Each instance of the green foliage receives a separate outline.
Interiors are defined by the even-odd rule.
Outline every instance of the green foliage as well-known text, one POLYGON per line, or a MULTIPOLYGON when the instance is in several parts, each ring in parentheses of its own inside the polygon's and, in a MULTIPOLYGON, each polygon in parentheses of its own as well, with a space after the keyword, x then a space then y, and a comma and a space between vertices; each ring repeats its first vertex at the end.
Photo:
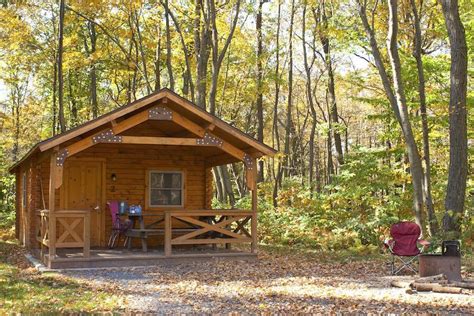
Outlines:
MULTIPOLYGON (((260 185, 261 197, 259 207, 259 231, 264 242, 271 244, 278 244, 308 246, 326 250, 336 250, 380 245, 380 237, 385 236, 390 225, 401 220, 412 220, 411 195, 406 168, 402 161, 403 156, 400 150, 389 151, 382 149, 355 148, 346 158, 346 162, 331 184, 325 187, 322 193, 311 193, 309 187, 301 183, 301 178, 292 178, 285 180, 278 198, 279 207, 274 208, 271 203, 272 185, 265 183, 260 185), (387 159, 400 161, 389 166, 383 162, 387 159)), ((248 208, 250 201, 246 198, 238 202, 239 207, 248 208)))

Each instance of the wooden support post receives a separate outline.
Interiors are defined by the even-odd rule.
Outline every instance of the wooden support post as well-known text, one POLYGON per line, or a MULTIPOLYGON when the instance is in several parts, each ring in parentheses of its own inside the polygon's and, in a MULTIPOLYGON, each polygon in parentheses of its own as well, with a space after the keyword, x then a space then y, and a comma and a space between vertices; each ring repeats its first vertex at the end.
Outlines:
POLYGON ((252 236, 251 251, 253 253, 257 253, 258 238, 257 231, 257 214, 258 206, 257 183, 257 168, 256 159, 252 159, 252 164, 251 162, 252 167, 251 169, 247 169, 247 173, 249 173, 253 176, 247 176, 247 181, 252 181, 248 185, 249 188, 251 188, 252 196, 252 208, 251 231, 251 238, 252 236))
POLYGON ((57 146, 53 151, 51 155, 50 162, 50 171, 49 194, 49 202, 48 206, 49 210, 48 215, 48 224, 49 228, 48 235, 48 239, 49 255, 48 266, 51 267, 51 261, 55 258, 56 254, 56 228, 55 205, 55 195, 57 175, 57 167, 56 162, 58 154, 59 149, 57 146))
POLYGON ((83 250, 83 256, 86 257, 90 257, 90 230, 91 216, 90 212, 87 212, 84 216, 84 223, 83 242, 84 243, 83 250))
POLYGON ((169 212, 165 212, 165 230, 164 243, 164 247, 165 257, 170 257, 172 253, 172 247, 171 243, 172 235, 172 230, 171 215, 169 212))

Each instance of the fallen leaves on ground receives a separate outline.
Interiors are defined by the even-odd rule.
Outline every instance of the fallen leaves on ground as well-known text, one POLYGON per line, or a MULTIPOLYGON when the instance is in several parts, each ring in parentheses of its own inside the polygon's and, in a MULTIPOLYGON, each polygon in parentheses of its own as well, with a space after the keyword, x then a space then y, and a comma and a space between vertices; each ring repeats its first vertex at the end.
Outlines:
POLYGON ((263 251, 259 255, 258 260, 253 262, 238 260, 231 261, 214 259, 204 262, 185 263, 143 268, 113 269, 89 271, 69 271, 67 275, 86 280, 97 285, 104 284, 116 286, 127 299, 129 311, 171 313, 276 313, 353 312, 376 313, 474 313, 474 294, 457 294, 421 293, 414 295, 406 294, 404 290, 390 287, 390 282, 394 277, 389 277, 383 260, 360 260, 344 262, 319 262, 317 256, 306 257, 298 255, 271 253, 263 251))
POLYGON ((24 249, 13 243, 0 242, 0 315, 5 315, 19 313, 25 314, 94 312, 99 311, 122 311, 123 299, 115 294, 118 288, 104 284, 99 287, 92 286, 87 280, 81 280, 56 273, 40 273, 34 269, 26 258, 24 249))

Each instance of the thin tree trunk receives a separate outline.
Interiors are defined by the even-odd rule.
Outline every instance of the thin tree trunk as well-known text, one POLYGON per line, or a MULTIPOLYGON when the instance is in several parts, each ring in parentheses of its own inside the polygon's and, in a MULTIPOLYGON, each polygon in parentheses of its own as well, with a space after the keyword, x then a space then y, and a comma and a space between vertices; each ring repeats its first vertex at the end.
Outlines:
POLYGON ((224 201, 225 196, 223 192, 224 190, 222 186, 222 181, 221 183, 219 172, 218 174, 218 169, 216 166, 213 170, 214 183, 216 188, 216 196, 218 200, 219 201, 223 203, 224 201))
POLYGON ((157 34, 158 32, 157 38, 158 38, 156 46, 155 55, 154 67, 155 77, 155 83, 154 90, 157 91, 161 89, 161 23, 158 24, 157 34))
MULTIPOLYGON (((191 98, 192 102, 195 102, 195 97, 194 86, 192 78, 191 69, 190 54, 186 44, 185 41, 184 37, 179 24, 178 21, 170 9, 169 13, 172 20, 179 35, 184 55, 185 62, 186 66, 186 72, 185 70, 184 80, 189 86, 191 94, 191 98)), ((187 94, 186 92, 185 95, 187 94)))
POLYGON ((64 111, 64 90, 63 67, 63 48, 64 26, 65 4, 65 0, 60 0, 59 16, 58 49, 57 63, 58 65, 58 83, 59 105, 59 110, 58 116, 60 128, 61 133, 66 131, 66 125, 64 111))
MULTIPOLYGON (((280 139, 278 128, 279 128, 278 121, 278 110, 280 87, 280 74, 279 70, 280 64, 280 60, 279 56, 280 52, 280 38, 281 16, 281 1, 279 0, 278 3, 277 29, 276 36, 276 53, 275 76, 275 96, 273 110, 273 137, 276 143, 277 150, 280 150, 280 139)), ((277 203, 278 190, 281 185, 282 171, 282 167, 281 160, 278 158, 277 169, 272 195, 273 203, 274 207, 277 207, 278 201, 277 203)))
POLYGON ((314 103, 312 91, 312 79, 311 70, 314 60, 312 60, 311 65, 308 60, 306 44, 306 14, 307 6, 306 1, 303 6, 302 21, 302 40, 303 50, 304 64, 306 76, 306 96, 310 107, 310 111, 312 119, 309 143, 309 163, 308 167, 309 171, 309 180, 310 192, 313 193, 314 189, 314 170, 315 146, 314 146, 316 130, 317 120, 317 115, 314 103))
POLYGON ((328 18, 326 10, 326 5, 325 1, 322 1, 320 10, 322 31, 320 33, 320 40, 323 48, 326 67, 328 75, 328 80, 327 84, 329 96, 330 105, 329 110, 331 136, 333 137, 336 156, 339 166, 344 163, 341 137, 336 125, 336 129, 334 129, 334 124, 338 125, 339 122, 338 117, 338 113, 335 90, 335 85, 333 67, 331 53, 330 40, 327 34, 328 30, 328 18))
POLYGON ((329 185, 332 181, 332 177, 335 172, 334 171, 334 165, 332 151, 332 137, 330 130, 329 130, 327 134, 326 150, 327 154, 327 182, 329 185))
POLYGON ((68 94, 70 105, 70 110, 72 122, 71 126, 75 127, 78 123, 78 113, 77 102, 76 102, 73 90, 72 81, 72 77, 71 72, 69 69, 67 78, 68 86, 68 94))
POLYGON ((219 50, 219 39, 217 25, 216 21, 217 17, 216 14, 217 14, 215 6, 214 0, 208 0, 209 13, 206 17, 210 20, 209 24, 211 25, 212 35, 211 45, 212 49, 212 69, 211 84, 209 96, 209 111, 211 114, 215 114, 216 108, 216 99, 219 75, 222 62, 232 39, 237 24, 240 11, 240 4, 241 0, 237 0, 235 7, 235 15, 232 22, 229 34, 221 50, 219 50))
POLYGON ((17 91, 13 94, 16 94, 16 97, 13 97, 13 111, 15 126, 14 142, 12 151, 13 161, 17 161, 19 157, 19 151, 20 129, 20 90, 18 86, 14 89, 17 91))
POLYGON ((410 0, 411 5, 414 18, 415 38, 415 43, 414 55, 417 64, 418 80, 418 88, 420 104, 420 110, 422 122, 423 144, 423 149, 425 165, 424 180, 424 190, 425 204, 427 212, 429 233, 432 236, 436 234, 438 229, 438 225, 434 210, 432 194, 431 193, 431 167, 430 156, 429 133, 427 114, 425 90, 425 82, 422 58, 422 38, 420 24, 420 20, 415 0, 410 0))
POLYGON ((169 82, 169 86, 170 90, 174 91, 174 81, 172 65, 172 61, 171 42, 170 23, 169 22, 169 7, 168 0, 165 0, 165 8, 166 12, 165 13, 166 35, 166 47, 167 51, 166 62, 168 73, 169 82))
POLYGON ((389 0, 389 26, 387 42, 389 60, 392 68, 393 85, 402 123, 402 128, 404 131, 412 178, 414 198, 414 208, 416 220, 422 229, 424 229, 422 211, 423 213, 423 173, 420 156, 418 150, 413 134, 409 118, 401 71, 401 64, 398 52, 397 40, 398 28, 398 0, 389 0))
POLYGON ((196 69, 196 102, 199 107, 206 109, 207 80, 207 68, 209 57, 210 22, 204 11, 202 0, 194 0, 195 2, 194 38, 195 46, 197 68, 196 69), (205 22, 201 26, 201 16, 204 16, 203 21, 205 22))
POLYGON ((52 105, 52 117, 53 115, 52 124, 52 136, 56 135, 57 128, 57 67, 58 65, 56 61, 57 59, 56 54, 55 54, 53 66, 53 80, 52 105))
POLYGON ((243 183, 241 174, 238 169, 236 165, 237 164, 232 163, 231 165, 233 176, 235 180, 235 182, 239 195, 240 198, 243 198, 245 196, 246 192, 244 183, 243 183))
POLYGON ((400 62, 397 49, 397 33, 398 29, 397 12, 397 0, 390 0, 389 5, 390 18, 389 21, 389 34, 387 43, 394 80, 394 87, 397 97, 392 89, 391 83, 382 60, 381 54, 378 47, 374 31, 367 20, 366 5, 365 0, 358 0, 359 8, 359 14, 370 43, 372 53, 377 68, 387 97, 397 120, 402 130, 410 163, 410 170, 412 178, 413 188, 413 199, 415 220, 423 230, 424 228, 422 216, 423 204, 423 172, 420 158, 411 127, 408 115, 401 77, 400 68, 400 62))
MULTIPOLYGON (((263 143, 264 139, 264 131, 263 108, 263 69, 262 60, 263 48, 262 25, 262 8, 266 0, 259 0, 257 13, 256 20, 257 42, 257 98, 256 102, 257 114, 257 139, 263 143)), ((263 183, 264 179, 264 161, 260 159, 259 163, 258 174, 258 181, 263 183)))
POLYGON ((293 46, 292 42, 293 36, 293 31, 294 17, 295 11, 294 0, 292 0, 291 5, 291 12, 289 34, 289 46, 288 81, 288 97, 286 117, 285 136, 284 153, 285 157, 284 168, 284 176, 288 178, 289 174, 291 164, 290 159, 290 143, 292 138, 293 126, 292 119, 293 95, 293 46))
POLYGON ((221 181, 222 181, 222 186, 224 190, 226 196, 227 196, 229 204, 233 207, 235 203, 235 197, 232 189, 232 185, 230 179, 230 178, 226 164, 222 166, 218 166, 217 168, 219 172, 221 181))
POLYGON ((445 203, 445 213, 443 219, 443 229, 447 232, 454 232, 456 238, 459 238, 464 209, 467 175, 468 152, 467 151, 467 95, 467 47, 464 27, 459 15, 458 0, 441 0, 443 13, 449 38, 451 54, 450 85, 449 121, 450 131, 450 157, 448 181, 445 203))
POLYGON ((138 44, 139 49, 143 67, 143 76, 145 80, 146 84, 147 93, 150 94, 152 90, 148 75, 146 56, 143 45, 143 41, 141 33, 139 17, 135 9, 133 13, 134 18, 135 26, 137 30, 138 44))
MULTIPOLYGON (((89 71, 89 81, 90 79, 89 85, 90 101, 92 117, 94 119, 98 117, 98 107, 97 84, 97 80, 96 65, 95 61, 92 61, 89 71)), ((97 36, 95 28, 95 24, 88 21, 86 26, 90 40, 90 49, 87 42, 87 38, 84 38, 84 45, 87 56, 89 57, 96 52, 96 48, 97 36)))
POLYGON ((320 154, 319 137, 319 133, 317 133, 316 138, 317 143, 316 148, 316 155, 315 163, 316 183, 316 190, 319 194, 320 193, 322 189, 321 172, 320 168, 321 164, 320 159, 320 154))

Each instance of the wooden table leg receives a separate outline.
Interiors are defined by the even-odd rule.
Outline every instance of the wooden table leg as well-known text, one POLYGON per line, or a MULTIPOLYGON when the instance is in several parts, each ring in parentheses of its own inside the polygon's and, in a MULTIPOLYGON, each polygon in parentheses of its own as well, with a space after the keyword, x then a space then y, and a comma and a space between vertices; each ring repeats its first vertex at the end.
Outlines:
POLYGON ((142 244, 142 250, 143 252, 147 252, 147 236, 143 233, 141 240, 142 244))
MULTIPOLYGON (((141 240, 142 246, 142 250, 143 252, 147 252, 147 237, 146 233, 142 233, 141 240)), ((140 229, 145 229, 144 219, 143 216, 140 216, 139 219, 140 229)))

